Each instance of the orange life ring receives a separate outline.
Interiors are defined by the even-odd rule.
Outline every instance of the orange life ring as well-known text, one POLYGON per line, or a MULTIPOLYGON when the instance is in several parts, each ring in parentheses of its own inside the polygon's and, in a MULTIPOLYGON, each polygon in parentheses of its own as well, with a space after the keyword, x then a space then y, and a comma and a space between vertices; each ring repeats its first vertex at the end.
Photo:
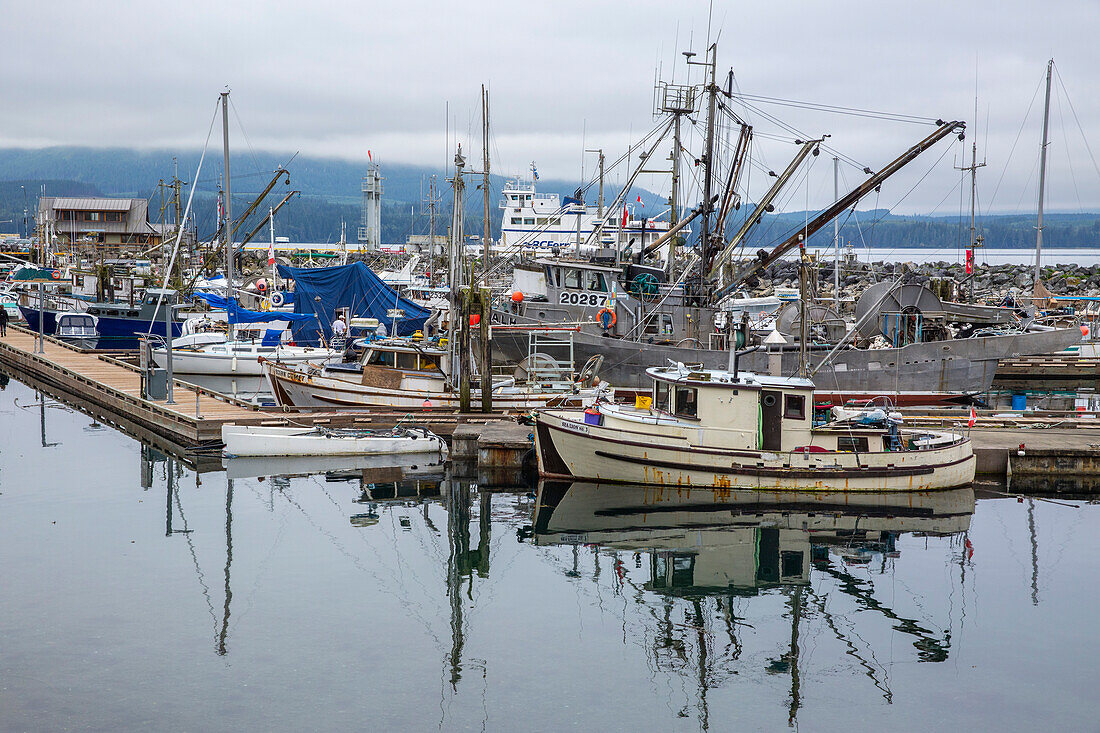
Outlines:
POLYGON ((55 269, 51 271, 51 275, 52 279, 57 280, 61 279, 61 274, 60 270, 55 269))
POLYGON ((605 330, 612 327, 617 323, 617 317, 615 311, 609 308, 605 307, 598 311, 597 316, 598 321, 605 330))

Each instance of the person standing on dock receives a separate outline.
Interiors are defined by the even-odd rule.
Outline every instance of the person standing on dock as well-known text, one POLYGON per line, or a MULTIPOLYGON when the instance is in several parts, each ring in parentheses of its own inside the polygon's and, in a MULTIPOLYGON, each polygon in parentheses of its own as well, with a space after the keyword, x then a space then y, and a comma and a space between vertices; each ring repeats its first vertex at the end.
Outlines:
POLYGON ((0 337, 6 336, 6 331, 9 318, 8 312, 4 307, 0 306, 0 337))

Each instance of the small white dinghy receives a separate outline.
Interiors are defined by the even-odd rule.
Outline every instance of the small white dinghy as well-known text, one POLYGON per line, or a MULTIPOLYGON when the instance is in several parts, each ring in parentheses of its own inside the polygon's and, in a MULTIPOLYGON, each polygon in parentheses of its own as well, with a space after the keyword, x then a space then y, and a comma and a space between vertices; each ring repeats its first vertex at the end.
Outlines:
POLYGON ((448 452, 444 440, 426 429, 398 427, 387 431, 376 431, 361 429, 335 429, 325 428, 241 426, 227 424, 222 426, 222 440, 225 444, 224 454, 229 457, 260 456, 323 456, 384 455, 422 453, 438 454, 443 459, 448 452))

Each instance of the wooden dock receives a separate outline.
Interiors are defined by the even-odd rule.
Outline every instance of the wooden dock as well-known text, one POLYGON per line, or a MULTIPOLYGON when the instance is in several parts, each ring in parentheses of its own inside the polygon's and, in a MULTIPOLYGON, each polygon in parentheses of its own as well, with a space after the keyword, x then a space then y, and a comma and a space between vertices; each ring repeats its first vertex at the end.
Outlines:
POLYGON ((1062 355, 1042 355, 999 360, 994 381, 994 387, 1005 388, 1036 389, 1041 387, 1066 389, 1077 388, 1095 388, 1100 382, 1100 358, 1062 355))
POLYGON ((151 432, 187 447, 220 439, 221 425, 227 422, 249 423, 262 417, 257 409, 246 404, 176 380, 174 386, 175 404, 145 399, 141 395, 141 374, 137 368, 109 356, 86 353, 54 338, 45 338, 44 353, 35 353, 35 335, 24 328, 9 326, 7 335, 0 339, 0 361, 17 377, 24 374, 59 391, 76 406, 95 415, 102 420, 133 432, 137 429, 151 432))
POLYGON ((362 410, 286 411, 276 408, 260 408, 191 384, 179 379, 174 380, 174 404, 142 398, 140 369, 114 356, 83 351, 51 337, 45 338, 45 353, 35 354, 35 333, 9 324, 7 336, 0 339, 0 365, 14 376, 67 402, 102 421, 120 428, 148 442, 154 437, 169 443, 164 447, 190 449, 198 446, 220 444, 222 425, 229 423, 240 425, 354 427, 383 430, 401 423, 414 423, 447 438, 459 424, 513 421, 513 416, 499 414, 462 414, 443 412, 374 412, 362 410))

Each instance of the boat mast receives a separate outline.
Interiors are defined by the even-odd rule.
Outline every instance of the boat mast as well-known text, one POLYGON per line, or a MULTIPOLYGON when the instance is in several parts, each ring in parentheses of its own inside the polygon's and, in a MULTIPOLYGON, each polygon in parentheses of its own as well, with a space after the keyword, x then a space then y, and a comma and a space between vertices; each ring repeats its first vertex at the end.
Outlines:
POLYGON ((489 141, 489 95, 483 83, 482 88, 483 143, 483 183, 484 213, 483 258, 483 277, 487 276, 489 267, 489 245, 491 237, 490 180, 489 141))
MULTIPOLYGON (((840 302, 840 259, 839 236, 839 219, 834 217, 834 306, 839 314, 840 302)), ((837 156, 833 157, 834 167, 834 200, 839 199, 839 160, 837 156)))
MULTIPOLYGON (((697 297, 701 297, 705 286, 707 273, 710 263, 711 236, 710 227, 711 206, 705 204, 712 199, 712 183, 714 163, 713 156, 714 151, 715 115, 717 99, 716 72, 716 44, 712 44, 708 49, 709 60, 704 62, 694 62, 689 58, 687 63, 706 66, 709 70, 709 80, 706 86, 708 97, 707 126, 706 131, 705 150, 701 161, 704 167, 703 180, 703 201, 706 206, 702 215, 702 219, 699 254, 701 258, 697 283, 697 297)), ((694 325, 698 328, 697 320, 694 325)))
POLYGON ((1044 117, 1042 138, 1037 216, 1037 230, 1033 292, 1041 285, 1041 257, 1046 167, 1050 103, 1051 84, 1053 64, 1053 59, 1049 59, 1047 66, 1044 117))
POLYGON ((234 326, 231 315, 233 293, 234 263, 231 203, 228 104, 229 90, 221 93, 222 102, 224 177, 225 203, 224 208, 224 237, 226 252, 226 286, 228 330, 227 337, 228 341, 234 341, 234 326))

